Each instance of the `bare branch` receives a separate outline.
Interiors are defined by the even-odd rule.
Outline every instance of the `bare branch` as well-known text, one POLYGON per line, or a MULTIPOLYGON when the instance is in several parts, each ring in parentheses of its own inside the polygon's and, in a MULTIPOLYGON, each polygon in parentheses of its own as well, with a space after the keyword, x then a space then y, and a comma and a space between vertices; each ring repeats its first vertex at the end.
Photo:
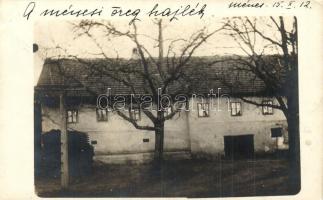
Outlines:
POLYGON ((241 100, 247 103, 258 106, 265 106, 274 108, 282 110, 283 109, 282 106, 279 105, 269 104, 260 103, 252 100, 247 99, 243 97, 239 97, 241 100))
POLYGON ((258 35, 259 35, 263 38, 274 44, 279 45, 277 46, 282 46, 282 44, 276 41, 275 41, 269 37, 264 35, 264 34, 257 29, 251 22, 248 18, 247 21, 256 33, 258 33, 258 35))
POLYGON ((135 120, 130 117, 129 117, 120 111, 118 109, 117 112, 116 110, 117 114, 127 121, 131 123, 136 129, 142 130, 155 131, 155 128, 150 126, 142 126, 137 123, 136 120, 135 120))

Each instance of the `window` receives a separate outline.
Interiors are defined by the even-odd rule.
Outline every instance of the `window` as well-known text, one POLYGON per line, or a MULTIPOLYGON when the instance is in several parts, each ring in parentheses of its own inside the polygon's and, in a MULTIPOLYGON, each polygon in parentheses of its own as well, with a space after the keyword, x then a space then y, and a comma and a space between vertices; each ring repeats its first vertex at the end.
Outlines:
POLYGON ((140 110, 139 108, 134 108, 129 110, 130 116, 130 118, 136 121, 139 121, 141 119, 140 110))
POLYGON ((239 102, 232 102, 230 103, 231 111, 231 116, 240 116, 242 115, 241 108, 241 103, 239 102))
POLYGON ((78 111, 74 109, 75 110, 67 110, 67 123, 77 123, 78 121, 78 111))
POLYGON ((190 109, 188 107, 188 103, 186 102, 176 102, 174 105, 177 111, 184 111, 190 109))
POLYGON ((165 107, 164 114, 165 117, 171 114, 172 112, 172 107, 167 107, 166 109, 165 107))
POLYGON ((209 117, 209 104, 207 103, 199 103, 197 104, 198 110, 198 117, 209 117))
POLYGON ((181 116, 181 112, 183 111, 187 111, 189 109, 187 100, 186 102, 175 102, 174 106, 178 114, 178 118, 179 117, 181 116))
POLYGON ((108 114, 107 109, 96 109, 96 113, 97 121, 99 122, 108 121, 108 114))
POLYGON ((271 128, 271 137, 273 138, 280 137, 284 136, 282 134, 282 128, 278 128, 280 127, 276 128, 271 128))
POLYGON ((273 105, 273 102, 270 100, 265 100, 267 101, 263 101, 262 104, 263 104, 262 109, 263 115, 268 115, 273 114, 273 108, 270 106, 266 106, 269 105, 273 105))

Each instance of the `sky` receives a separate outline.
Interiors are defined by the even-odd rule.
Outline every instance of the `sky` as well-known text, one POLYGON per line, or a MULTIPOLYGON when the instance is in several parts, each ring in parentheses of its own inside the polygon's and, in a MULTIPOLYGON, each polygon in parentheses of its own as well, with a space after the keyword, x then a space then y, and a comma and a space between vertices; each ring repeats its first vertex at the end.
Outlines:
MULTIPOLYGON (((93 41, 86 36, 76 37, 77 35, 73 30, 74 25, 81 21, 46 20, 34 22, 34 43, 38 44, 39 50, 35 54, 35 67, 34 76, 36 85, 44 60, 48 57, 59 55, 74 55, 85 58, 90 58, 101 57, 97 55, 100 51, 93 41), (65 50, 52 50, 58 46, 65 50)), ((166 54, 168 45, 171 40, 182 38, 183 39, 189 39, 192 34, 204 27, 210 32, 219 29, 224 22, 224 18, 214 18, 210 17, 205 19, 193 18, 186 20, 174 21, 170 22, 165 20, 163 22, 163 29, 164 49, 164 54, 166 54)), ((194 56, 208 56, 219 55, 246 54, 239 47, 237 43, 224 31, 219 31, 211 37, 195 51, 194 56)), ((92 32, 96 39, 96 42, 101 45, 106 55, 110 57, 117 57, 130 58, 132 55, 132 50, 136 45, 127 38, 123 37, 119 38, 108 38, 104 36, 102 31, 98 30, 92 32)), ((158 29, 152 19, 137 21, 138 33, 146 36, 140 36, 139 40, 148 50, 154 56, 158 56, 158 50, 157 43, 151 38, 158 38, 158 29)), ((279 39, 275 34, 274 27, 267 26, 269 18, 260 18, 257 26, 265 33, 272 37, 279 39)), ((132 30, 132 26, 129 26, 129 20, 114 20, 110 22, 118 29, 123 31, 132 30)), ((258 38, 256 43, 260 50, 264 47, 265 42, 258 38)), ((175 46, 177 54, 181 49, 184 43, 178 42, 175 46)), ((270 48, 266 53, 270 54, 277 52, 270 48)), ((291 22, 286 25, 290 26, 291 22)))

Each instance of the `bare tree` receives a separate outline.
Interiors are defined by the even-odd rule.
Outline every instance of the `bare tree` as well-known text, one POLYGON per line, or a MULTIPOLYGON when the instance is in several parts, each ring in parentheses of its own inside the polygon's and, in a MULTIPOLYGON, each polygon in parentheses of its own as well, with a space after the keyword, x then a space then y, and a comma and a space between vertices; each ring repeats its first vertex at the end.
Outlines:
MULTIPOLYGON (((300 152, 299 129, 298 96, 298 60, 297 37, 297 21, 296 17, 288 19, 281 17, 258 18, 239 17, 231 18, 225 20, 225 34, 229 34, 245 55, 243 56, 236 55, 231 61, 240 65, 233 69, 239 73, 246 72, 261 80, 264 84, 268 93, 272 94, 276 99, 279 105, 265 105, 282 110, 287 120, 288 125, 290 168, 290 183, 295 192, 299 191, 300 185, 300 152), (272 55, 268 56, 269 51, 272 55)), ((245 102, 259 106, 264 106, 262 102, 254 101, 243 97, 239 97, 245 102)))
MULTIPOLYGON (((181 109, 175 106, 176 103, 183 102, 183 99, 175 99, 173 95, 180 93, 187 94, 191 91, 187 84, 190 78, 185 72, 194 53, 202 44, 206 43, 207 39, 222 29, 222 27, 212 31, 210 31, 205 27, 198 30, 188 38, 164 39, 163 33, 164 27, 161 19, 155 19, 154 24, 158 31, 156 39, 152 36, 138 33, 138 28, 135 22, 125 31, 120 29, 108 21, 99 21, 83 20, 72 26, 76 37, 86 37, 92 41, 100 52, 97 55, 101 56, 100 62, 94 62, 81 58, 76 55, 68 55, 67 57, 76 60, 84 66, 84 70, 88 70, 88 75, 99 75, 102 77, 108 77, 128 88, 131 94, 138 95, 142 94, 149 95, 152 100, 153 104, 158 106, 155 110, 141 109, 145 116, 152 122, 152 126, 148 125, 143 125, 131 116, 119 110, 114 110, 119 116, 133 125, 136 129, 152 131, 155 135, 155 150, 154 157, 156 161, 161 161, 163 157, 164 141, 164 127, 166 120, 172 119, 181 109), (134 59, 126 60, 118 57, 113 59, 107 55, 103 46, 95 34, 101 32, 106 42, 115 38, 126 38, 134 45, 134 53, 138 56, 134 59), (146 37, 153 41, 158 49, 158 56, 154 56, 140 40, 140 37, 146 37), (161 95, 170 94, 171 101, 165 106, 161 95), (182 46, 180 51, 174 49, 182 46), (139 82, 141 83, 140 87, 135 86, 139 82), (164 46, 167 39, 167 47, 164 46)), ((100 95, 74 76, 70 76, 65 71, 58 59, 56 60, 60 70, 60 74, 66 78, 72 79, 82 85, 89 92, 94 95, 100 95)), ((104 84, 105 78, 98 80, 104 84)))

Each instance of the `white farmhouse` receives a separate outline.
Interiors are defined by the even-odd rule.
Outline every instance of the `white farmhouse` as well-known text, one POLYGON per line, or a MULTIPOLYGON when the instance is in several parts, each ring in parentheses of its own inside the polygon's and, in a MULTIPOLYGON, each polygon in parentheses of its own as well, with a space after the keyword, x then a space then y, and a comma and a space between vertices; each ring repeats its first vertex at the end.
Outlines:
MULTIPOLYGON (((257 154, 269 153, 288 148, 287 125, 286 119, 281 111, 268 106, 258 106, 247 103, 240 98, 251 99, 261 103, 278 105, 275 99, 266 90, 261 81, 250 76, 250 74, 243 73, 225 80, 240 85, 234 89, 223 83, 219 77, 225 76, 223 71, 230 72, 233 66, 226 62, 221 62, 206 67, 196 66, 192 63, 189 67, 192 91, 188 96, 185 109, 179 112, 171 119, 165 122, 165 136, 164 145, 165 157, 197 157, 215 159, 213 158, 242 156, 250 158, 257 154), (210 95, 210 90, 214 90, 214 96, 210 95)), ((111 80, 102 73, 93 73, 85 68, 79 61, 68 59, 61 59, 59 67, 50 59, 45 61, 35 92, 41 101, 41 121, 42 133, 55 129, 59 129, 60 119, 59 99, 57 94, 64 88, 67 96, 67 108, 66 113, 68 130, 75 130, 87 133, 94 148, 95 159, 110 163, 137 162, 149 161, 153 156, 155 135, 153 131, 138 130, 130 123, 122 118, 113 111, 101 110, 97 108, 97 94, 103 94, 111 87, 111 96, 124 95, 129 96, 131 92, 121 83, 111 80), (60 67, 65 71, 61 74, 60 67)), ((140 125, 151 125, 150 121, 139 109, 135 109, 122 111, 136 119, 140 125)), ((143 83, 139 81, 133 85, 140 89, 143 83)), ((101 59, 97 59, 92 63, 100 63, 101 59)), ((193 58, 197 59, 210 59, 208 58, 193 58)))

